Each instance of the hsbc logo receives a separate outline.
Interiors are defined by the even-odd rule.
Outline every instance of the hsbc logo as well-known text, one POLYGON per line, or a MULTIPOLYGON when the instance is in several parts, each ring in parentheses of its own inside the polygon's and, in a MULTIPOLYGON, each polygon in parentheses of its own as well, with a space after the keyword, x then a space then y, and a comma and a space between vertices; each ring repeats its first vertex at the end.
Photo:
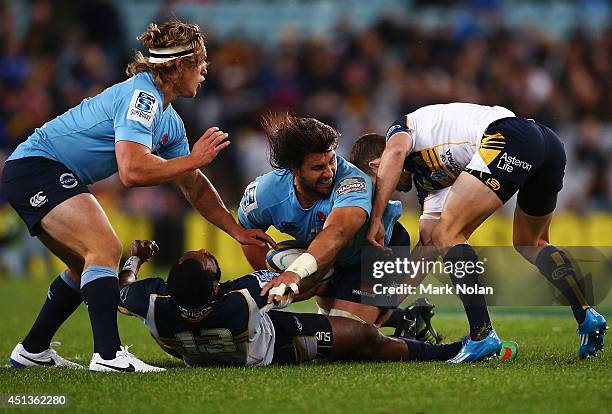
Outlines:
POLYGON ((43 191, 40 191, 30 198, 30 205, 35 208, 38 208, 45 204, 48 200, 46 196, 43 193, 43 191))
POLYGON ((60 176, 59 181, 62 187, 67 189, 71 189, 77 186, 78 182, 78 181, 72 173, 65 173, 60 176))

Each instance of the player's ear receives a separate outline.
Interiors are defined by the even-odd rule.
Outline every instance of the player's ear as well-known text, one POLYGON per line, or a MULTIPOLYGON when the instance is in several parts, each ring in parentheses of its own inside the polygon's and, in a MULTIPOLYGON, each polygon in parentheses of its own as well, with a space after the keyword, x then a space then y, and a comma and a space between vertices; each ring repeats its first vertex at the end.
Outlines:
POLYGON ((368 164, 368 166, 372 169, 374 173, 376 173, 380 165, 380 159, 375 159, 377 160, 370 161, 368 164))

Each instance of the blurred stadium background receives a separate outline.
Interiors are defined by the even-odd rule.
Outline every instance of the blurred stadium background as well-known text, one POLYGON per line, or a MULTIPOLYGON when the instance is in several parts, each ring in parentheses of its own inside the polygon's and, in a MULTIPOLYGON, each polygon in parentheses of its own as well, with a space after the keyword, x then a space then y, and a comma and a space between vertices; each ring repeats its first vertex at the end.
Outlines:
MULTIPOLYGON (((233 143, 205 170, 230 208, 235 210, 244 188, 253 178, 268 170, 266 146, 259 119, 267 111, 284 110, 317 118, 336 127, 342 134, 339 153, 346 156, 356 138, 364 132, 383 132, 395 118, 426 104, 457 101, 506 106, 520 115, 535 118, 557 130, 564 141, 569 160, 564 188, 559 199, 559 216, 553 224, 553 240, 560 245, 612 245, 612 4, 605 0, 560 1, 458 0, 454 1, 396 0, 216 0, 185 1, 137 0, 91 0, 86 2, 55 0, 0 0, 0 161, 35 129, 80 101, 125 78, 124 67, 138 46, 136 38, 150 22, 174 17, 198 23, 206 34, 211 67, 197 98, 179 100, 175 106, 185 122, 190 140, 196 139, 213 124, 230 133, 233 143)), ((249 270, 238 245, 197 216, 171 186, 125 190, 116 176, 92 186, 126 248, 132 239, 155 238, 162 249, 154 264, 166 268, 184 249, 206 247, 218 256, 228 277, 249 270)), ((49 277, 62 267, 28 233, 12 209, 0 198, 0 275, 49 277)), ((478 245, 511 245, 511 204, 486 224, 472 239, 478 245)), ((417 208, 414 193, 402 196, 406 211, 403 220, 416 240, 417 208)))

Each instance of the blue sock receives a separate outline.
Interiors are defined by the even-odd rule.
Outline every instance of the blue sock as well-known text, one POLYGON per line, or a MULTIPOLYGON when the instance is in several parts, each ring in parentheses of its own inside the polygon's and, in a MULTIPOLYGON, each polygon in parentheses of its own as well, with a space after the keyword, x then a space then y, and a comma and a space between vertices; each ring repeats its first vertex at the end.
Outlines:
MULTIPOLYGON (((445 268, 448 262, 453 263, 453 269, 462 269, 463 276, 459 278, 457 272, 449 274, 455 288, 458 284, 463 284, 467 287, 481 287, 478 278, 479 274, 476 272, 478 257, 470 244, 458 244, 448 250, 444 258, 445 268), (462 265, 457 264, 462 261, 462 265)), ((470 338, 473 340, 480 340, 485 338, 491 329, 491 322, 487 307, 486 300, 484 294, 458 294, 463 304, 470 326, 470 338)))
POLYGON ((380 326, 383 327, 392 327, 396 328, 401 321, 403 321, 404 316, 409 314, 408 313, 405 309, 398 308, 394 310, 394 311, 388 319, 380 326))
POLYGON ((577 323, 580 324, 584 321, 586 314, 586 310, 589 306, 585 297, 584 292, 580 285, 572 264, 566 253, 554 246, 550 245, 542 249, 536 259, 536 265, 543 276, 560 291, 567 300, 572 310, 577 323))
POLYGON ((61 325, 78 307, 82 301, 78 285, 71 280, 64 271, 52 282, 48 290, 47 297, 39 314, 30 331, 22 342, 22 344, 27 351, 33 353, 39 353, 49 348, 51 340, 61 325))
POLYGON ((456 356, 462 346, 462 342, 456 342, 448 344, 432 344, 412 339, 402 338, 398 338, 406 342, 408 349, 408 360, 419 361, 446 361, 456 356))
POLYGON ((100 354, 103 359, 109 360, 116 358, 116 353, 120 348, 121 343, 118 330, 117 321, 117 309, 119 302, 119 297, 118 278, 116 270, 111 268, 93 265, 87 268, 83 273, 81 279, 81 291, 84 302, 87 306, 92 327, 94 343, 94 352, 100 354))

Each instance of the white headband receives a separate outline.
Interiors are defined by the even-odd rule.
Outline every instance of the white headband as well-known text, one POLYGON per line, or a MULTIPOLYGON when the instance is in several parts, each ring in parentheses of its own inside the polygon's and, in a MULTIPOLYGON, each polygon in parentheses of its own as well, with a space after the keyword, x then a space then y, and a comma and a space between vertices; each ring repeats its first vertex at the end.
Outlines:
POLYGON ((171 47, 165 48, 149 49, 149 56, 148 61, 151 63, 163 63, 174 59, 180 57, 184 57, 189 56, 194 54, 194 48, 190 45, 184 45, 186 46, 171 47))

